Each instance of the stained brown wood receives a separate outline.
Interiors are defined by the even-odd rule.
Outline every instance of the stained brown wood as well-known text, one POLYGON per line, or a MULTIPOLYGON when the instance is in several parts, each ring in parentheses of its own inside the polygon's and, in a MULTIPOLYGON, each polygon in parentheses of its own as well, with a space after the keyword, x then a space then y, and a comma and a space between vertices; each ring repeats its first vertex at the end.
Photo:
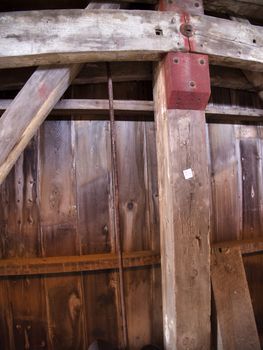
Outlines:
MULTIPOLYGON (((213 206, 212 215, 213 215, 212 238, 213 242, 232 240, 240 239, 242 228, 242 204, 240 201, 242 194, 242 180, 240 176, 241 165, 238 157, 239 151, 239 144, 236 138, 235 126, 231 124, 221 124, 213 123, 208 125, 209 146, 210 156, 210 166, 212 190, 212 202, 213 206)), ((226 106, 231 106, 231 97, 228 90, 213 90, 213 102, 221 106, 223 112, 226 106)))
MULTIPOLYGON (((2 238, 1 243, 1 258, 9 259, 14 258, 35 258, 39 256, 39 237, 38 224, 39 216, 37 198, 38 194, 38 190, 36 185, 38 180, 37 142, 37 138, 34 138, 16 164, 6 183, 1 186, 1 211, 0 218, 2 230, 1 231, 2 238)), ((0 280, 3 299, 1 298, 0 304, 4 319, 1 325, 6 333, 6 335, 1 334, 1 342, 4 337, 10 338, 5 346, 7 349, 23 348, 27 347, 47 349, 48 345, 47 328, 47 319, 45 309, 45 296, 42 279, 19 279, 15 280, 0 280)))
MULTIPOLYGON (((118 258, 116 254, 110 253, 106 253, 104 254, 93 254, 78 256, 61 256, 41 258, 34 258, 20 259, 22 258, 4 259, 0 260, 0 276, 18 276, 46 274, 63 274, 73 272, 104 270, 118 269, 118 258)), ((128 252, 123 254, 123 264, 125 268, 128 268, 144 266, 155 265, 160 263, 160 255, 151 251, 143 251, 141 252, 128 252)))
MULTIPOLYGON (((149 249, 149 236, 150 232, 149 221, 149 213, 146 212, 147 204, 147 171, 145 168, 145 149, 146 145, 145 134, 145 123, 140 121, 132 124, 125 122, 117 122, 117 147, 118 159, 119 189, 120 211, 120 224, 122 235, 122 248, 124 252, 136 250, 149 249), (124 146, 128 141, 129 147, 124 146), (144 231, 144 234, 139 233, 144 231)), ((150 270, 133 270, 124 272, 124 285, 128 328, 129 348, 134 350, 139 348, 151 341, 151 321, 150 317, 151 307, 151 277, 150 270), (147 320, 142 330, 139 320, 141 319, 147 320), (134 293, 128 293, 130 289, 134 293)))
POLYGON ((243 254, 259 253, 263 251, 263 237, 256 237, 252 239, 247 239, 237 240, 218 242, 213 244, 212 247, 215 248, 220 249, 235 248, 239 248, 242 255, 243 254))
POLYGON ((263 5, 261 1, 247 0, 204 0, 204 4, 205 10, 217 13, 221 13, 231 15, 241 16, 259 19, 262 20, 263 16, 263 5))
MULTIPOLYGON (((43 257, 55 256, 76 255, 80 254, 79 236, 77 230, 77 214, 76 207, 77 203, 75 186, 76 186, 75 172, 74 143, 72 143, 72 126, 71 121, 48 121, 43 125, 40 135, 40 152, 41 156, 39 168, 41 174, 40 185, 39 205, 40 215, 41 239, 41 251, 43 257)), ((72 274, 65 276, 51 276, 45 279, 45 286, 48 320, 49 340, 51 348, 69 349, 67 348, 81 349, 87 346, 87 342, 85 330, 86 326, 83 309, 85 308, 85 299, 83 295, 82 280, 81 276, 72 274)))
MULTIPOLYGON (((74 124, 76 159, 76 174, 78 206, 78 218, 77 222, 82 254, 109 253, 115 253, 114 246, 114 239, 112 231, 112 217, 110 200, 111 198, 111 161, 109 131, 109 121, 96 121, 76 120, 74 124)), ((84 295, 86 302, 86 317, 88 326, 87 331, 88 344, 98 338, 106 340, 117 346, 122 344, 122 334, 120 314, 119 285, 118 273, 110 271, 102 271, 98 273, 85 273, 83 276, 83 283, 84 295)), ((74 97, 81 98, 88 96, 89 91, 88 87, 74 87, 72 93, 74 97)), ((103 92, 100 86, 95 91, 95 97, 102 97, 103 92)))
MULTIPOLYGON (((134 69, 134 62, 123 62, 119 61, 111 63, 111 73, 113 82, 138 81, 151 81, 152 77, 152 67, 150 62, 136 62, 136 69, 134 69)), ((31 68, 3 69, 1 70, 0 83, 0 91, 20 89, 25 83, 29 79, 30 75, 34 72, 35 68, 29 67, 31 68)), ((105 63, 99 62, 91 63, 84 64, 84 67, 72 82, 73 85, 94 84, 103 83, 107 83, 107 77, 105 63)))
MULTIPOLYGON (((210 69, 211 85, 214 86, 241 90, 256 91, 256 89, 250 81, 245 76, 240 69, 211 65, 210 69)), ((120 61, 111 63, 111 70, 113 82, 140 81, 152 81, 152 74, 151 63, 147 62, 125 62, 120 61), (134 68, 136 64, 136 70, 134 68)), ((0 77, 0 91, 18 90, 23 86, 35 69, 36 68, 24 68, 2 69, 0 77)), ((107 78, 105 64, 101 62, 85 64, 83 68, 77 76, 72 82, 73 85, 94 84, 107 83, 107 78)), ((258 80, 258 74, 254 72, 249 72, 247 76, 248 78, 251 76, 258 80)))
MULTIPOLYGON (((251 91, 255 91, 255 89, 252 83, 248 81, 248 80, 244 74, 240 69, 236 69, 232 67, 225 67, 213 65, 210 65, 210 72, 211 86, 233 89, 251 91)), ((258 73, 252 72, 249 73, 252 74, 256 74, 258 73)))
POLYGON ((156 69, 154 85, 155 116, 157 131, 157 150, 160 205, 161 243, 164 333, 165 347, 173 350, 175 346, 180 347, 187 346, 191 348, 210 348, 210 306, 208 302, 210 297, 209 256, 209 188, 206 151, 204 146, 206 141, 205 130, 205 115, 203 111, 167 110, 165 98, 164 72, 161 63, 156 69), (193 178, 189 180, 184 179, 183 170, 190 168, 193 172, 193 178))
POLYGON ((215 297, 216 306, 222 339, 223 349, 260 349, 260 345, 252 306, 244 268, 240 251, 239 249, 226 249, 221 251, 216 249, 212 255, 211 272, 213 289, 215 297))

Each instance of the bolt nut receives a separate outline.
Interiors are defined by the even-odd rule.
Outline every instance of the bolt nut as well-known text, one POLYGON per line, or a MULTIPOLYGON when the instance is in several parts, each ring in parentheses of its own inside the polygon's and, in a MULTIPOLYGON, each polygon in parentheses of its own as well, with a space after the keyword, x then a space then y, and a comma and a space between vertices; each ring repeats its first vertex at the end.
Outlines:
POLYGON ((180 31, 184 36, 189 37, 193 36, 193 28, 191 24, 190 24, 185 23, 180 26, 180 31))

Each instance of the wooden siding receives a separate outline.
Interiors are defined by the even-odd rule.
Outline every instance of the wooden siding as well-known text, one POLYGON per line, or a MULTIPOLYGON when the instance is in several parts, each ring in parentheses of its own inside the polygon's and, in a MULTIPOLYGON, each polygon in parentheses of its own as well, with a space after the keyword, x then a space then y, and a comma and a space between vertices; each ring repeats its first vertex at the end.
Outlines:
MULTIPOLYGON (((79 117, 53 118, 45 122, 38 133, 19 159, 0 191, 0 227, 1 233, 0 248, 1 258, 66 256, 115 252, 115 245, 112 229, 112 205, 109 121, 86 121, 84 116, 79 117)), ((118 271, 113 270, 52 275, 2 278, 0 282, 0 349, 65 349, 85 349, 96 339, 105 339, 118 347, 122 342, 118 271)), ((123 251, 128 252, 154 249, 159 251, 158 204, 154 123, 142 121, 117 121, 118 168, 120 179, 120 207, 121 229, 123 237, 123 251)), ((125 299, 128 320, 130 349, 137 349, 150 342, 162 346, 162 324, 160 266, 125 269, 124 279, 125 299)), ((121 99, 151 99, 151 83, 122 83, 114 85, 114 97, 121 99)), ((102 84, 94 86, 75 86, 67 93, 76 98, 107 98, 106 86, 102 84)))
MULTIPOLYGON (((262 185, 263 181, 262 164, 263 144, 262 140, 263 130, 263 125, 259 123, 229 124, 225 121, 224 123, 214 123, 208 124, 208 131, 210 147, 210 162, 213 208, 212 242, 228 241, 239 239, 248 239, 258 237, 263 237, 262 227, 263 213, 263 189, 262 185)), ((262 280, 263 256, 259 254, 242 256, 244 263, 257 325, 262 345, 263 325, 263 305, 262 301, 263 285, 262 280)), ((213 94, 213 102, 216 103, 258 108, 263 106, 255 95, 249 93, 223 89, 214 89, 213 94)))

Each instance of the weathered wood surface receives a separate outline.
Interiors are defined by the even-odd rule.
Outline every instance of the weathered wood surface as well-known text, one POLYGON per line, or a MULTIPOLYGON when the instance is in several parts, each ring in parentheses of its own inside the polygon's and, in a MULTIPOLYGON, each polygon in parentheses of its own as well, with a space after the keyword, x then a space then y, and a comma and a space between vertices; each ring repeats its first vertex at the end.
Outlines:
MULTIPOLYGON (((248 81, 248 80, 244 74, 240 69, 236 69, 232 67, 224 67, 220 66, 210 65, 210 72, 211 86, 240 90, 255 91, 255 88, 252 83, 248 81)), ((259 73, 250 71, 248 75, 259 75, 257 74, 259 73)))
POLYGON ((74 63, 98 61, 130 60, 156 60, 160 54, 172 50, 181 50, 185 48, 183 35, 179 31, 181 20, 179 14, 171 13, 159 13, 155 11, 149 11, 101 10, 54 10, 50 11, 16 12, 2 14, 0 20, 0 50, 2 54, 0 60, 0 68, 64 63, 74 63))
MULTIPOLYGON (((0 24, 0 49, 3 54, 0 58, 0 68, 36 65, 95 61, 134 60, 151 60, 158 59, 163 52, 188 50, 188 40, 179 32, 182 21, 180 14, 173 12, 139 11, 128 11, 122 10, 114 13, 110 10, 97 11, 77 10, 58 10, 56 11, 46 11, 18 12, 2 14, 0 24)), ((219 63, 223 65, 232 65, 263 71, 262 47, 263 43, 263 28, 261 27, 208 16, 190 16, 186 20, 193 28, 193 34, 189 39, 190 51, 208 54, 212 63, 219 63)))
MULTIPOLYGON (((221 242, 241 240, 253 242, 254 239, 259 239, 262 235, 262 152, 263 148, 262 139, 262 123, 229 124, 226 119, 223 124, 217 124, 213 122, 208 124, 211 166, 213 211, 213 222, 212 239, 215 244, 219 244, 221 242)), ((263 262, 262 254, 253 254, 252 250, 262 243, 252 244, 248 247, 244 248, 244 252, 251 253, 243 256, 244 264, 247 275, 256 320, 262 344, 263 323, 262 282, 262 275, 257 271, 262 271, 263 262)), ((260 108, 260 102, 254 94, 234 91, 229 91, 222 89, 213 89, 213 103, 219 104, 230 105, 234 108, 260 108)))
MULTIPOLYGON (((0 276, 20 276, 45 274, 63 274, 73 272, 108 270, 118 269, 118 258, 116 254, 110 253, 106 253, 102 254, 93 254, 77 256, 61 256, 41 258, 18 258, 4 259, 0 260, 0 276)), ((138 251, 136 252, 126 252, 123 256, 123 264, 124 268, 128 268, 144 266, 157 265, 160 263, 160 254, 150 251, 138 251)))
POLYGON ((212 283, 220 329, 222 339, 223 349, 231 350, 232 349, 242 349, 246 350, 251 349, 261 349, 251 301, 243 263, 240 250, 236 249, 225 249, 221 250, 215 249, 212 254, 211 271, 212 283))
MULTIPOLYGON (((229 67, 215 66, 210 65, 210 71, 211 85, 214 86, 241 90, 256 91, 256 88, 248 80, 241 70, 229 67)), ((113 82, 138 81, 152 81, 152 66, 150 62, 125 62, 119 61, 111 63, 111 70, 113 82)), ((25 68, 2 69, 0 72, 0 91, 9 91, 19 89, 23 86, 35 69, 34 67, 23 67, 25 68)), ((83 68, 77 76, 72 82, 72 85, 89 84, 98 84, 107 82, 105 63, 101 62, 85 64, 83 68)), ((254 72, 249 72, 248 78, 251 76, 258 80, 258 73, 254 72)))
POLYGON ((242 255, 243 254, 248 254, 261 253, 263 250, 263 237, 256 237, 252 239, 235 240, 219 242, 212 244, 212 248, 220 249, 235 248, 239 248, 242 255))
MULTIPOLYGON (((75 161, 74 145, 72 137, 72 123, 69 121, 47 121, 40 130, 40 152, 41 156, 40 160, 39 169, 41 176, 39 183, 40 190, 39 197, 41 252, 43 257, 80 255, 81 251, 79 241, 79 234, 77 230, 77 201, 76 194, 75 161)), ((49 340, 51 347, 65 349, 71 348, 82 349, 87 346, 85 334, 86 324, 86 320, 82 311, 85 307, 85 299, 82 284, 82 276, 71 274, 63 276, 52 276, 44 279, 45 285, 47 309, 47 313, 49 320, 49 340)))
POLYGON ((7 109, 0 119, 0 147, 1 151, 0 158, 0 184, 1 184, 20 155, 36 132, 41 124, 68 87, 71 81, 80 69, 79 65, 74 65, 69 67, 38 68, 24 86, 7 109), (30 95, 30 103, 25 103, 28 99, 30 95))
MULTIPOLYGON (((136 62, 136 70, 134 62, 125 62, 120 61, 111 63, 111 73, 113 82, 138 81, 151 81, 152 77, 152 66, 150 62, 136 62)), ((2 69, 0 77, 0 91, 20 89, 29 78, 36 68, 32 67, 24 67, 26 68, 6 69, 2 69)), ((84 67, 72 82, 73 85, 107 83, 106 67, 104 62, 97 62, 95 63, 90 63, 84 64, 84 67)))
POLYGON ((154 85, 155 117, 157 130, 157 146, 160 211, 162 275, 164 327, 165 348, 170 349, 187 347, 191 349, 202 348, 210 348, 210 299, 209 242, 209 218, 210 214, 209 203, 209 186, 207 157, 205 147, 206 138, 205 131, 205 113, 201 111, 167 110, 165 100, 164 77, 162 66, 160 63, 156 70, 154 85), (193 172, 193 178, 186 180, 182 171, 190 168, 193 172))
MULTIPOLYGON (((84 114, 93 114, 97 111, 99 114, 103 114, 108 120, 107 112, 109 109, 109 101, 105 99, 62 99, 54 106, 53 111, 54 113, 63 115, 68 114, 84 114)), ((135 101, 131 100, 114 100, 114 110, 119 114, 123 114, 123 112, 133 112, 138 115, 145 114, 151 114, 153 111, 153 102, 140 100, 135 101)), ((8 108, 11 104, 13 100, 0 100, 0 112, 1 112, 8 108)))
MULTIPOLYGON (((21 259, 36 258, 39 256, 39 234, 38 229, 39 215, 37 198, 38 194, 37 182, 38 178, 38 157, 37 138, 34 138, 19 159, 7 180, 1 187, 0 196, 0 205, 1 249, 1 259, 10 259, 17 258, 21 259)), ((15 280, 1 279, 0 284, 1 295, 0 299, 1 317, 0 343, 2 349, 13 349, 30 347, 47 349, 48 345, 46 308, 45 295, 42 278, 36 279, 19 279, 15 280)))
MULTIPOLYGON (((88 116, 91 120, 96 119, 96 114, 99 119, 108 119, 107 113, 109 109, 109 101, 105 99, 62 99, 56 104, 51 112, 51 115, 70 115, 74 112, 74 115, 85 115, 87 120, 88 116)), ((231 122, 240 120, 243 121, 253 121, 262 120, 263 116, 263 109, 248 107, 242 107, 220 104, 212 104, 212 103, 207 106, 205 113, 208 121, 212 121, 214 117, 215 119, 221 118, 222 120, 231 122)), ((143 116, 148 116, 151 120, 154 110, 154 106, 153 101, 133 100, 114 100, 114 110, 117 116, 123 116, 130 117, 138 116, 139 119, 143 116)), ((13 100, 0 100, 0 113, 8 108, 11 104, 13 100)))
POLYGON ((218 18, 207 16, 190 16, 187 22, 193 26, 193 36, 189 37, 190 51, 207 54, 209 55, 209 60, 211 64, 230 65, 246 69, 253 70, 263 71, 262 61, 263 62, 262 52, 263 40, 263 28, 259 26, 255 26, 245 23, 240 23, 218 18))
MULTIPOLYGON (((118 168, 121 179, 120 187, 121 221, 124 243, 124 251, 129 252, 145 249, 153 249, 158 251, 158 226, 156 220, 158 214, 156 191, 156 167, 151 168, 148 162, 154 162, 155 152, 154 127, 153 122, 124 122, 117 121, 118 168), (146 142, 145 135, 149 135, 151 142, 146 142), (146 157, 146 148, 148 153, 146 157)), ((109 135, 109 121, 88 121, 83 120, 75 120, 77 140, 76 144, 78 157, 76 162, 78 190, 81 205, 79 209, 79 223, 80 231, 83 236, 83 252, 90 253, 110 251, 115 252, 115 243, 112 234, 111 169, 109 135), (85 162, 82 161, 85 153, 85 162), (96 165, 91 168, 90 164, 96 165)), ((161 322, 160 267, 152 268, 143 269, 135 269, 131 271, 125 271, 124 285, 129 331, 129 345, 131 349, 136 349, 151 341, 161 346, 162 342, 161 322), (141 319, 145 320, 142 328, 141 319)), ((91 326, 90 335, 94 326, 95 335, 97 329, 104 329, 106 336, 116 343, 116 326, 118 330, 118 339, 121 346, 122 335, 120 316, 118 275, 103 272, 98 275, 86 275, 87 298, 91 309, 88 322, 91 326), (99 310, 97 305, 102 293, 108 296, 99 310), (110 302, 113 298, 116 304, 116 309, 110 309, 110 302), (111 319, 114 314, 117 319, 114 328, 111 319)), ((151 84, 137 83, 124 84, 114 84, 114 99, 151 99, 151 84)), ((99 84, 95 86, 83 86, 73 87, 73 98, 107 98, 107 92, 103 85, 99 84)), ((104 119, 108 118, 108 113, 104 119)))
POLYGON ((206 11, 210 11, 216 13, 221 13, 231 15, 247 17, 253 18, 257 19, 262 20, 263 16, 263 4, 261 0, 204 0, 204 7, 206 11))

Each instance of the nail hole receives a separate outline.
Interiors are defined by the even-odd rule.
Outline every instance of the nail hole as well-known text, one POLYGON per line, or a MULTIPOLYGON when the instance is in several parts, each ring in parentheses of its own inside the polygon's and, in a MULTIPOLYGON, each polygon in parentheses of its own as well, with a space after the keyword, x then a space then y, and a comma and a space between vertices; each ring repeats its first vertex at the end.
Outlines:
POLYGON ((173 59, 173 61, 176 65, 177 64, 179 63, 179 59, 177 57, 173 59))
POLYGON ((256 39, 253 39, 253 43, 255 44, 256 43, 256 39))
POLYGON ((132 210, 133 208, 133 202, 129 202, 127 205, 128 210, 132 210))
POLYGON ((162 36, 163 34, 163 33, 162 29, 158 28, 155 29, 155 34, 158 36, 162 36))
POLYGON ((195 87, 196 85, 197 84, 193 81, 190 81, 189 84, 191 87, 195 87))
POLYGON ((197 1, 194 5, 197 9, 200 5, 197 1))
POLYGON ((205 64, 205 60, 204 59, 200 59, 200 61, 199 61, 201 65, 204 65, 205 64))

